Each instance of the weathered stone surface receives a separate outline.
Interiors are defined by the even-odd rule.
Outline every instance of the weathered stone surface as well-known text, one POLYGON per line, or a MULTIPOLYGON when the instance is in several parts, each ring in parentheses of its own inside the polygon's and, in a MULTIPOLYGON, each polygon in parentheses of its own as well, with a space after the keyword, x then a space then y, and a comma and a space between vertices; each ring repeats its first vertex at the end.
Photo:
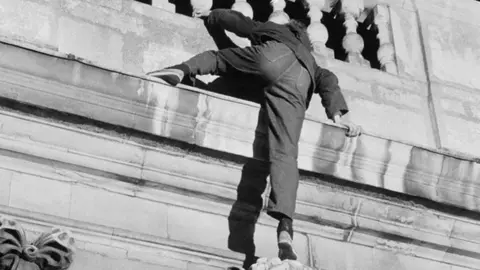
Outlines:
POLYGON ((479 152, 475 149, 479 149, 480 145, 480 124, 476 121, 469 121, 462 118, 445 115, 441 116, 445 126, 441 135, 444 139, 444 147, 455 150, 470 154, 471 155, 476 156, 479 152))
POLYGON ((424 61, 423 50, 421 46, 421 36, 419 32, 419 25, 414 12, 408 11, 398 7, 390 7, 390 20, 395 50, 395 54, 399 75, 424 81, 426 80, 425 64, 424 61))
POLYGON ((3 0, 0 4, 0 33, 4 36, 8 36, 18 40, 26 41, 32 43, 38 42, 40 47, 48 46, 53 48, 57 48, 57 25, 56 23, 58 18, 53 6, 27 1, 7 0, 3 0))
POLYGON ((451 112, 463 115, 464 115, 468 114, 466 113, 464 104, 460 101, 452 99, 445 99, 445 98, 440 100, 440 103, 442 107, 442 109, 448 112, 451 112))
POLYGON ((71 196, 71 188, 70 184, 60 182, 47 179, 42 179, 37 176, 27 175, 28 174, 13 173, 12 178, 10 200, 9 206, 25 209, 28 209, 57 216, 68 217, 70 209, 69 203, 71 196))
POLYGON ((11 183, 12 173, 11 171, 3 170, 4 169, 0 170, 0 205, 9 205, 10 197, 11 183))
POLYGON ((143 19, 131 15, 123 12, 122 13, 118 12, 121 8, 122 0, 118 4, 113 1, 104 1, 99 3, 92 1, 67 0, 62 2, 62 8, 74 17, 80 18, 102 27, 113 29, 124 34, 132 32, 140 36, 144 34, 146 30, 143 19), (110 6, 114 7, 114 11, 110 6))
POLYGON ((123 65, 123 54, 122 50, 123 46, 123 37, 118 33, 112 31, 112 30, 83 22, 76 21, 68 17, 63 17, 59 19, 59 28, 58 47, 60 51, 82 58, 87 59, 93 63, 112 68, 121 69, 123 65))
POLYGON ((435 14, 436 18, 453 18, 457 20, 471 24, 480 25, 480 19, 477 15, 480 10, 478 3, 476 1, 462 0, 457 1, 453 0, 429 0, 423 1, 405 0, 404 7, 413 10, 417 9, 435 14))
MULTIPOLYGON (((58 61, 48 69, 40 68, 42 61, 50 62, 48 57, 38 57, 34 54, 24 57, 21 64, 12 64, 11 57, 23 54, 13 51, 1 58, 1 65, 15 70, 26 67, 28 73, 38 76, 36 80, 15 71, 6 71, 3 78, 5 87, 1 88, 5 96, 40 106, 44 106, 135 129, 195 144, 204 147, 250 157, 254 154, 252 144, 254 139, 259 108, 255 104, 213 94, 208 94, 192 88, 180 89, 116 74, 68 61, 58 61), (64 81, 65 83, 50 83, 47 78, 64 81), (97 91, 89 91, 84 88, 92 88, 97 91), (35 65, 27 65, 30 61, 35 65)), ((346 179, 409 194, 420 196, 443 202, 449 202, 444 193, 441 200, 435 194, 436 172, 432 173, 424 161, 415 165, 417 159, 410 156, 411 147, 404 145, 400 149, 394 141, 367 136, 347 140, 342 129, 313 121, 308 119, 305 123, 301 138, 299 164, 300 168, 334 175, 346 179), (427 178, 420 172, 424 170, 430 173, 427 178)), ((429 128, 424 124, 429 115, 372 102, 367 99, 355 98, 350 102, 354 120, 360 122, 369 124, 365 128, 370 131, 381 130, 387 125, 392 127, 391 134, 406 141, 419 141, 421 129, 425 132, 423 139, 428 146, 429 128), (403 115, 403 118, 392 119, 387 116, 392 114, 403 115), (368 112, 364 109, 369 106, 377 110, 368 112)), ((263 139, 264 127, 262 123, 257 130, 258 138, 263 139)), ((139 168, 132 171, 121 171, 127 175, 139 175, 139 168)), ((430 151, 416 149, 421 153, 430 153, 430 151)), ((94 163, 89 166, 100 168, 99 164, 94 163)), ((475 193, 470 193, 471 199, 476 199, 475 193)), ((47 136, 41 136, 48 141, 52 139, 47 136)), ((129 158, 138 157, 142 154, 135 154, 129 158)), ((107 161, 108 166, 118 166, 107 161)), ((444 192, 458 192, 448 189, 444 192)))
POLYGON ((442 17, 439 19, 438 15, 430 12, 422 11, 421 16, 424 36, 423 36, 426 47, 432 79, 439 81, 443 81, 463 85, 474 88, 480 88, 480 78, 476 75, 480 73, 479 51, 475 50, 480 44, 477 37, 480 33, 478 26, 463 22, 453 18, 442 17))
POLYGON ((163 237, 167 237, 167 206, 160 204, 151 202, 143 199, 133 198, 127 200, 128 196, 100 190, 92 188, 79 186, 73 186, 72 191, 70 214, 70 218, 86 221, 90 221, 95 223, 149 234, 163 237))
POLYGON ((152 6, 154 7, 163 9, 169 11, 173 13, 175 12, 175 5, 171 3, 168 2, 168 0, 153 0, 152 2, 152 6))
POLYGON ((374 102, 365 98, 348 97, 348 102, 351 112, 350 119, 357 123, 361 123, 363 129, 368 133, 373 134, 377 134, 383 137, 390 138, 394 140, 399 140, 413 142, 420 145, 429 146, 433 146, 434 139, 431 127, 424 123, 430 123, 430 117, 425 107, 423 111, 417 112, 410 110, 397 108, 383 104, 374 102), (416 132, 407 132, 415 129, 416 132))
POLYGON ((384 87, 378 84, 375 88, 375 95, 381 99, 382 103, 394 105, 399 105, 404 108, 408 108, 409 107, 418 110, 423 108, 427 106, 428 101, 426 97, 416 94, 410 92, 402 89, 392 89, 384 87))
POLYGON ((412 254, 407 254, 400 252, 392 252, 380 245, 374 248, 361 245, 357 245, 347 242, 335 241, 313 237, 312 239, 314 255, 314 267, 318 269, 339 269, 343 270, 354 269, 372 269, 376 270, 387 269, 434 269, 449 270, 451 266, 447 263, 435 261, 420 257, 413 257, 412 254))
MULTIPOLYGON (((128 167, 137 166, 128 161, 129 156, 111 156, 109 162, 119 165, 112 166, 105 162, 107 153, 96 152, 94 147, 73 151, 63 150, 61 155, 56 155, 50 149, 69 149, 68 142, 72 145, 95 145, 101 150, 102 140, 113 142, 111 148, 120 153, 127 153, 130 147, 145 147, 129 141, 120 141, 108 136, 93 136, 88 132, 72 141, 67 139, 74 137, 64 133, 62 143, 55 141, 28 144, 22 133, 7 123, 16 122, 18 127, 30 127, 29 138, 37 138, 36 133, 61 134, 59 127, 42 131, 37 124, 20 119, 8 121, 5 117, 0 120, 13 136, 0 135, 0 146, 11 151, 19 151, 34 156, 42 156, 56 161, 55 166, 39 165, 35 162, 1 156, 0 164, 10 171, 15 170, 23 174, 36 175, 35 180, 40 183, 47 179, 44 183, 63 182, 74 184, 73 190, 85 190, 73 193, 70 209, 70 218, 106 226, 154 235, 166 230, 160 237, 167 235, 172 239, 222 249, 226 248, 229 205, 236 197, 235 191, 238 181, 240 168, 214 160, 205 161, 205 157, 195 155, 150 148, 151 155, 142 167, 142 178, 124 178, 125 183, 117 180, 117 172, 130 176, 128 167), (204 222, 193 228, 183 220, 185 216, 204 222), (171 187, 163 192, 152 187, 171 187), (170 192, 171 188, 191 197, 170 192), (148 220, 141 224, 135 224, 133 220, 148 220), (148 213, 129 209, 149 209, 148 213), (162 210, 167 204, 168 218, 162 210), (98 168, 91 172, 81 168, 98 168), (60 165, 65 161, 70 162, 70 166, 60 165), (103 170, 102 174, 98 176, 98 170, 103 170), (125 217, 125 211, 132 213, 125 217), (170 222, 167 226, 160 222, 170 222), (211 171, 219 172, 212 176, 211 171)), ((427 212, 421 207, 404 206, 400 203, 386 199, 369 198, 361 194, 321 185, 318 180, 306 179, 300 185, 296 212, 312 221, 317 220, 343 228, 357 227, 358 231, 375 232, 380 237, 370 237, 363 233, 353 235, 352 242, 373 247, 377 241, 391 241, 400 236, 415 244, 414 248, 415 254, 430 254, 432 244, 440 248, 471 251, 478 244, 468 237, 449 236, 454 222, 461 220, 437 211, 427 212)), ((445 161, 442 155, 436 154, 437 158, 422 154, 419 150, 412 152, 418 166, 409 168, 410 176, 430 183, 428 176, 438 179, 432 175, 444 175, 443 179, 452 179, 462 182, 478 177, 479 168, 466 166, 460 161, 445 161), (412 175, 415 171, 424 178, 412 175), (448 164, 449 168, 442 169, 443 164, 448 164)), ((300 254, 300 262, 308 262, 306 234, 339 239, 343 239, 349 235, 350 229, 341 230, 340 236, 313 223, 298 221, 295 245, 300 254)), ((272 257, 276 256, 274 224, 269 218, 261 217, 255 238, 259 255, 272 257)), ((456 228, 456 235, 474 234, 478 224, 472 220, 466 220, 469 225, 456 228)), ((476 191, 460 196, 457 187, 453 186, 456 197, 473 196, 476 191)), ((406 192, 415 192, 408 184, 406 192)), ((120 250, 107 251, 119 255, 120 250)), ((377 158, 386 154, 377 152, 377 158)), ((72 134, 79 132, 68 128, 72 134)), ((395 157, 395 162, 401 161, 400 157, 395 157)), ((35 209, 41 212, 49 210, 35 209)), ((378 184, 382 186, 381 177, 378 184)), ((31 197, 24 198, 27 202, 31 197)))

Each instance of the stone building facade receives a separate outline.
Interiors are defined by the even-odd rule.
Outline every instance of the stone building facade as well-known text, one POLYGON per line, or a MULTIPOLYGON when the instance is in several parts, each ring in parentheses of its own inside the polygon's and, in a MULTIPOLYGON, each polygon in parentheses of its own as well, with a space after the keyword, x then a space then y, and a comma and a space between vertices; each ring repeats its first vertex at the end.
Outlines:
MULTIPOLYGON (((372 269, 430 269, 455 270, 480 269, 480 163, 480 18, 480 3, 470 0, 306 0, 310 8, 305 15, 295 9, 296 2, 279 0, 270 2, 240 0, 228 2, 151 0, 146 3, 130 0, 0 0, 0 191, 0 220, 15 220, 22 225, 28 240, 53 227, 61 227, 69 231, 75 240, 75 253, 71 269, 204 269, 211 270, 242 266, 253 229, 253 221, 236 219, 234 211, 242 169, 247 162, 266 162, 254 149, 264 143, 264 125, 259 119, 260 107, 246 93, 255 87, 244 82, 204 76, 197 88, 186 86, 175 88, 143 75, 149 71, 176 63, 215 46, 200 20, 187 16, 196 5, 232 8, 263 20, 284 20, 289 17, 302 16, 310 22, 309 29, 318 62, 336 73, 351 109, 351 119, 364 127, 365 134, 357 139, 345 138, 343 129, 327 120, 318 96, 314 98, 307 114, 300 144, 299 166, 302 170, 297 205, 295 246, 302 264, 317 269, 335 270, 372 269)), ((274 221, 262 214, 256 223, 254 238, 257 256, 272 258, 276 256, 274 221)), ((0 222, 0 240, 6 235, 8 222, 0 222)), ((232 37, 240 46, 247 45, 244 40, 232 37)))

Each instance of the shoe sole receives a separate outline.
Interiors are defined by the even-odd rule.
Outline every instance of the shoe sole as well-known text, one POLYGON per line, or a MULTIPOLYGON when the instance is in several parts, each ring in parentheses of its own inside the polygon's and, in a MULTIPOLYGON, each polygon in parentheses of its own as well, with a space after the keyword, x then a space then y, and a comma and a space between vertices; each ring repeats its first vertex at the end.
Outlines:
POLYGON ((291 244, 286 242, 284 243, 278 243, 279 253, 279 257, 282 261, 285 260, 297 260, 297 256, 291 244))
POLYGON ((164 71, 154 71, 156 72, 147 73, 147 75, 154 77, 159 78, 163 80, 169 84, 173 86, 174 86, 178 85, 181 81, 182 78, 176 73, 172 72, 164 71))

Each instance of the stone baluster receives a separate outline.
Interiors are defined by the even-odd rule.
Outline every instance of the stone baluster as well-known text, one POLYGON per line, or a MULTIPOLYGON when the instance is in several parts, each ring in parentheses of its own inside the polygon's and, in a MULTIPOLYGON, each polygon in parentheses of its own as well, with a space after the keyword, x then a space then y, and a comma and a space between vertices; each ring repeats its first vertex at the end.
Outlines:
POLYGON ((361 54, 364 48, 364 43, 363 39, 357 32, 357 28, 358 24, 357 19, 360 15, 364 8, 364 4, 363 0, 342 0, 342 8, 341 12, 344 16, 344 26, 346 29, 346 34, 342 42, 343 47, 347 53, 347 62, 358 64, 364 66, 370 66, 369 62, 363 58, 362 54, 361 54))
POLYGON ((307 29, 307 32, 312 43, 315 53, 326 58, 334 58, 334 51, 326 47, 326 43, 329 37, 328 31, 321 21, 323 16, 322 9, 324 7, 326 0, 308 0, 310 10, 309 11, 308 15, 310 18, 310 24, 307 29))
POLYGON ((286 8, 286 4, 285 0, 271 0, 270 3, 273 9, 273 11, 269 17, 269 20, 278 24, 284 24, 288 23, 290 19, 287 13, 284 12, 285 6, 286 8))
POLYGON ((213 5, 213 0, 190 0, 190 4, 191 4, 193 10, 193 14, 198 13, 200 13, 206 11, 211 10, 211 9, 213 5))
MULTIPOLYGON (((236 0, 234 4, 232 5, 231 9, 237 11, 241 13, 245 16, 251 18, 253 18, 253 10, 249 3, 245 0, 236 0)), ((246 47, 251 45, 251 43, 248 39, 239 37, 233 33, 228 31, 226 31, 226 35, 238 46, 242 48, 246 47)))
POLYGON ((390 19, 389 10, 388 6, 384 5, 377 5, 374 9, 374 22, 378 29, 378 33, 377 37, 379 41, 379 48, 377 54, 382 70, 393 74, 397 74, 397 66, 395 60, 395 51, 393 43, 392 32, 390 26, 390 19))

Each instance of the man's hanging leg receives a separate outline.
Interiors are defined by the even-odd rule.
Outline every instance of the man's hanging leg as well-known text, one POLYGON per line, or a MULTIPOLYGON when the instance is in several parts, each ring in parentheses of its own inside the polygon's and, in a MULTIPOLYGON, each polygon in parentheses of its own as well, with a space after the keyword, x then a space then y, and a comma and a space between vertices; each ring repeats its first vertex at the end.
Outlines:
POLYGON ((307 93, 310 83, 310 78, 307 70, 296 60, 292 65, 269 90, 266 91, 266 108, 269 120, 268 133, 270 160, 270 173, 272 188, 267 213, 279 221, 277 232, 280 259, 287 259, 296 260, 297 256, 293 248, 293 218, 299 182, 299 174, 297 162, 298 152, 298 144, 305 114, 307 93))

